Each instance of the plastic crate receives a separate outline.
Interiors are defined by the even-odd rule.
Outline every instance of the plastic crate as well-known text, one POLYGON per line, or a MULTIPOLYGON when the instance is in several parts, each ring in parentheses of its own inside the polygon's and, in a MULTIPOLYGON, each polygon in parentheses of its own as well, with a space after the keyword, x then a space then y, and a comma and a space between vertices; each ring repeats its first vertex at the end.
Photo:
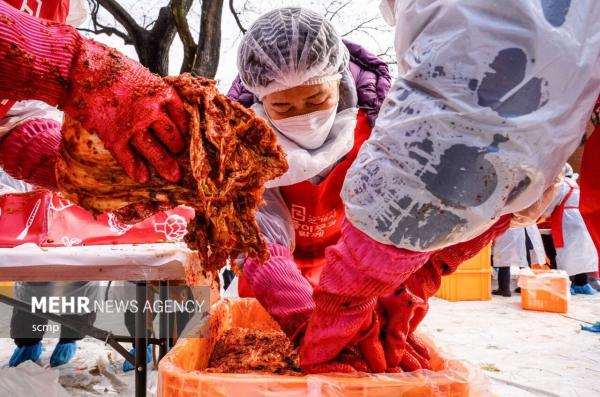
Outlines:
POLYGON ((434 397, 470 397, 491 396, 487 379, 479 369, 460 361, 446 358, 440 353, 430 340, 423 338, 430 350, 432 358, 431 363, 435 371, 422 370, 411 373, 387 374, 328 374, 300 376, 292 376, 261 374, 222 374, 201 372, 206 368, 215 342, 224 331, 232 327, 242 327, 260 329, 280 329, 255 299, 236 299, 222 301, 213 307, 210 320, 204 319, 194 326, 199 330, 210 331, 210 338, 182 338, 159 364, 159 372, 157 397, 255 397, 259 396, 314 397, 372 397, 395 396, 415 397, 419 396, 434 397))
POLYGON ((492 270, 491 267, 487 269, 475 270, 463 270, 460 268, 454 273, 450 275, 442 277, 440 288, 434 296, 450 301, 478 301, 491 300, 491 274, 492 270))
POLYGON ((491 265, 491 244, 482 249, 479 253, 470 259, 462 263, 457 269, 462 271, 467 270, 485 270, 490 269, 491 265))
POLYGON ((570 296, 570 281, 567 273, 561 270, 541 270, 523 269, 519 276, 518 284, 521 289, 521 304, 523 309, 527 310, 564 313, 568 312, 570 296))
POLYGON ((2 294, 9 297, 14 297, 14 282, 10 281, 0 281, 0 294, 2 294))

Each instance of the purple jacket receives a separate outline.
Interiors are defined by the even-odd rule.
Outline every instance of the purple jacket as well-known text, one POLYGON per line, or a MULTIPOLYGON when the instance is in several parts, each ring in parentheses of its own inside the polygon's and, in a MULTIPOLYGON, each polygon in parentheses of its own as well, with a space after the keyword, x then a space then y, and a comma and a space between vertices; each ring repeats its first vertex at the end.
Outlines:
MULTIPOLYGON (((344 43, 348 49, 350 54, 350 59, 349 70, 355 81, 358 98, 358 107, 366 109, 370 125, 373 126, 378 113, 384 99, 390 89, 391 81, 388 65, 375 55, 356 43, 344 40, 344 43)), ((258 99, 243 86, 238 75, 226 95, 247 107, 252 106, 258 99)))

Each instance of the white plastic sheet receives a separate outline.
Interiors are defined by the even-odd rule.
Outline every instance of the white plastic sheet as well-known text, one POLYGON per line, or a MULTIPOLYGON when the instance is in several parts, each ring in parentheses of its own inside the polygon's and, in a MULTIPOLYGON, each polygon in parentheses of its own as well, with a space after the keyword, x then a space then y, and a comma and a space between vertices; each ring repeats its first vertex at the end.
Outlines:
POLYGON ((396 47, 399 75, 383 105, 372 134, 348 173, 342 194, 348 218, 352 223, 377 241, 416 251, 429 251, 469 240, 485 231, 502 215, 525 209, 535 202, 552 182, 580 141, 600 87, 600 2, 592 0, 510 0, 500 1, 462 0, 396 0, 395 5, 396 27, 396 47))
POLYGON ((0 267, 5 266, 15 267, 49 265, 79 266, 84 265, 108 266, 115 265, 132 265, 161 266, 173 262, 185 264, 195 260, 195 253, 187 248, 184 243, 134 244, 87 246, 71 247, 55 247, 43 249, 34 244, 29 243, 12 248, 0 248, 0 267))
POLYGON ((45 369, 30 361, 27 361, 16 367, 12 368, 7 367, 0 369, 0 396, 33 396, 56 397, 69 397, 69 393, 58 383, 59 371, 54 369, 45 369))

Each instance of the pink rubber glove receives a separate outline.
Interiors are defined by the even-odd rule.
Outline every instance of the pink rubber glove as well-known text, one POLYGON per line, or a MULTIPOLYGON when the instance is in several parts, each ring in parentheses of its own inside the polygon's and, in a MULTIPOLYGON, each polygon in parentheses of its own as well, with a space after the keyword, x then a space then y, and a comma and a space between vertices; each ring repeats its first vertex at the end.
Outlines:
POLYGON ((16 10, 4 2, 0 3, 0 97, 14 100, 37 99, 59 107, 90 131, 95 131, 130 177, 142 184, 150 178, 149 170, 139 154, 152 165, 166 180, 177 181, 181 176, 180 169, 173 155, 183 151, 187 142, 188 118, 180 98, 173 88, 139 64, 116 51, 82 36, 70 26, 40 20, 16 10))
POLYGON ((413 273, 426 263, 432 253, 413 252, 378 243, 345 221, 342 226, 341 237, 336 245, 327 249, 326 254, 327 262, 314 293, 315 309, 311 317, 301 346, 300 355, 302 367, 309 372, 322 372, 320 368, 335 359, 345 349, 355 345, 368 364, 371 372, 384 372, 387 367, 383 347, 379 338, 379 322, 376 310, 377 298, 391 293, 413 273))
POLYGON ((12 129, 9 134, 0 141, 0 162, 5 171, 14 178, 22 180, 32 184, 52 190, 56 190, 55 164, 57 152, 60 144, 61 136, 59 123, 50 119, 32 119, 21 124, 12 129))
POLYGON ((254 292, 257 299, 261 304, 277 322, 288 337, 298 344, 303 334, 314 307, 312 296, 312 288, 308 282, 302 275, 295 263, 292 255, 288 249, 276 244, 267 244, 270 255, 269 260, 261 266, 255 259, 247 258, 243 266, 243 272, 254 292))

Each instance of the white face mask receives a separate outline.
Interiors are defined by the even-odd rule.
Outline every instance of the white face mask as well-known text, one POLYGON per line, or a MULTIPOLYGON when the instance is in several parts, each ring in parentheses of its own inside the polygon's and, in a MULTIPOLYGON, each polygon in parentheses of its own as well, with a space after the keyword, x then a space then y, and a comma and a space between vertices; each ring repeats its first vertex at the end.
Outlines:
POLYGON ((395 13, 395 0, 382 0, 380 3, 379 8, 384 20, 387 24, 391 26, 395 26, 396 22, 395 13))
POLYGON ((273 126, 286 137, 305 149, 313 150, 321 147, 329 135, 331 128, 335 120, 338 105, 334 105, 332 108, 292 117, 276 120, 269 118, 273 126))

